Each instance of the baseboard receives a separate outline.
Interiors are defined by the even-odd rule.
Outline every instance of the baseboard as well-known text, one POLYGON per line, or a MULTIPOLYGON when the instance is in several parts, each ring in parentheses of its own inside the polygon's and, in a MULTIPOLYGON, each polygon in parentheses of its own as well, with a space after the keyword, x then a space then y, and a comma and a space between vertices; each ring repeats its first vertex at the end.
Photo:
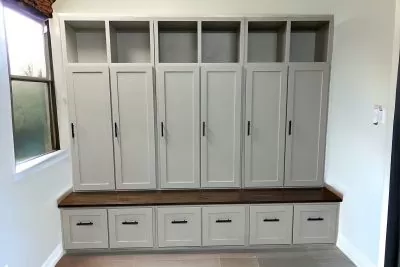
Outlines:
POLYGON ((377 267, 377 265, 375 264, 363 253, 351 243, 350 244, 349 240, 342 235, 339 234, 337 243, 337 247, 351 260, 353 261, 353 263, 360 267, 377 267))
POLYGON ((61 243, 59 244, 58 244, 46 260, 42 265, 41 267, 54 267, 64 254, 64 251, 61 243))

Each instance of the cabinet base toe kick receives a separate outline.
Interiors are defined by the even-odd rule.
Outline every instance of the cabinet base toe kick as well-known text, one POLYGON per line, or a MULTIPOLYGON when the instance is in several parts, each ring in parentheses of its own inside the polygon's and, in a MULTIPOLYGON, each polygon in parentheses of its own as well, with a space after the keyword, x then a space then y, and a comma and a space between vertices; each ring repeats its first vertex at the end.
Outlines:
POLYGON ((150 250, 188 249, 203 248, 201 249, 224 248, 230 249, 239 248, 261 248, 270 245, 323 244, 336 244, 339 203, 326 203, 300 204, 286 203, 288 204, 220 205, 175 206, 124 207, 104 208, 61 208, 64 249, 69 250, 110 249, 136 249, 140 251, 150 250))

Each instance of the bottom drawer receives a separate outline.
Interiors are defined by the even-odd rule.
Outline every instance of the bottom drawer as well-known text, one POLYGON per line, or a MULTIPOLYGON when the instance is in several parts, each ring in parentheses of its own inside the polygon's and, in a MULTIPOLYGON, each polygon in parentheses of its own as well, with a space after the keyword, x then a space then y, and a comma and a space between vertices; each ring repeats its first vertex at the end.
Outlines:
POLYGON ((245 206, 220 206, 218 207, 203 207, 203 246, 229 245, 245 245, 245 206))
POLYGON ((62 221, 64 241, 64 245, 65 249, 101 248, 108 248, 108 240, 107 217, 107 211, 104 209, 80 209, 78 210, 73 209, 69 210, 62 210, 62 221))
POLYGON ((325 243, 335 243, 337 235, 337 223, 338 205, 334 204, 331 205, 321 204, 319 205, 294 205, 294 216, 293 239, 293 244, 325 243))

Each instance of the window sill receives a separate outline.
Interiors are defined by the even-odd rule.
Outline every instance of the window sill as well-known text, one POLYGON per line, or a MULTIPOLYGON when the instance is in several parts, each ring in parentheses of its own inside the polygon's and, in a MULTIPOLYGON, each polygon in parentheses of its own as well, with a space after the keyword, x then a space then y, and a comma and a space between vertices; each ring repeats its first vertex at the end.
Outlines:
POLYGON ((31 160, 16 165, 15 176, 15 180, 19 181, 20 180, 27 176, 31 175, 31 174, 36 172, 47 168, 64 159, 68 157, 69 153, 68 154, 68 150, 58 150, 60 151, 53 152, 31 160))

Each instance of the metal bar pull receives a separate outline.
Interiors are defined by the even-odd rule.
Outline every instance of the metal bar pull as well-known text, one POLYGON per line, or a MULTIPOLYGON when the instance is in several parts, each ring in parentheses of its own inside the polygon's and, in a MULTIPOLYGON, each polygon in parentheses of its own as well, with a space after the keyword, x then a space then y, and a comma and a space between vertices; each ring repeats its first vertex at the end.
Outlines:
POLYGON ((75 137, 75 132, 74 125, 75 124, 71 123, 71 135, 74 140, 75 137))
POLYGON ((280 220, 281 219, 275 218, 271 219, 267 218, 262 221, 267 222, 279 222, 280 220))
POLYGON ((310 217, 306 220, 309 221, 322 221, 325 219, 320 217, 316 218, 310 217))
POLYGON ((251 123, 249 120, 247 123, 247 136, 250 136, 251 132, 251 123))
POLYGON ((115 138, 118 138, 118 127, 116 121, 114 124, 114 128, 115 138))
POLYGON ((288 135, 292 135, 292 122, 290 119, 288 127, 288 135))
POLYGON ((136 221, 126 221, 122 222, 122 225, 136 225, 140 224, 136 221))
POLYGON ((223 219, 219 219, 215 221, 217 222, 215 223, 230 223, 233 221, 230 219, 225 219, 221 220, 223 219))
POLYGON ((182 220, 178 221, 174 220, 170 223, 175 224, 186 224, 189 222, 186 220, 182 220))
POLYGON ((161 122, 161 137, 164 137, 164 122, 161 122))
POLYGON ((93 222, 79 222, 75 225, 80 226, 92 226, 93 224, 93 222))
POLYGON ((203 120, 202 125, 202 136, 205 136, 205 123, 203 120))

